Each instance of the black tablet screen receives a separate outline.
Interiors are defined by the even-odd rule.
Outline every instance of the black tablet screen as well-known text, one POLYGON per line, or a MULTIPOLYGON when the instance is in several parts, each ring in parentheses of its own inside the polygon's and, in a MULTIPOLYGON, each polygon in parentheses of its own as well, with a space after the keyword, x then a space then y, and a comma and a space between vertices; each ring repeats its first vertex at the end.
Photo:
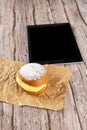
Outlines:
POLYGON ((27 28, 28 32, 28 36, 29 52, 29 62, 36 62, 44 64, 47 63, 63 63, 78 62, 82 61, 82 56, 81 58, 80 52, 77 45, 75 38, 72 31, 71 27, 69 23, 62 23, 64 24, 59 24, 43 25, 36 25, 28 26, 27 28))

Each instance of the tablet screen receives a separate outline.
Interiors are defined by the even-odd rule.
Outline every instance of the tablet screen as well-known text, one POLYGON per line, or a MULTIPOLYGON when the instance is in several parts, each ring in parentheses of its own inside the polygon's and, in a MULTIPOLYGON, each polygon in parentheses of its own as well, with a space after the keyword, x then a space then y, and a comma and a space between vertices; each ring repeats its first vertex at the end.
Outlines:
POLYGON ((74 36, 70 25, 69 23, 61 23, 63 24, 58 24, 36 25, 27 26, 28 38, 29 56, 29 62, 35 62, 43 64, 50 63, 64 63, 77 62, 81 62, 82 60, 82 58, 78 47, 74 36))

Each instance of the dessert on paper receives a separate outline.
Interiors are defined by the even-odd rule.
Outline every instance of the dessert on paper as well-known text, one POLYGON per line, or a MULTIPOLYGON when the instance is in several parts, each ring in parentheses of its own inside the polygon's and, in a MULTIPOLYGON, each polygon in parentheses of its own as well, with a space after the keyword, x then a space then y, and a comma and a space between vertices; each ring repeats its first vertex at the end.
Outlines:
POLYGON ((64 106, 64 101, 66 93, 66 92, 70 78, 71 73, 70 68, 56 65, 50 64, 43 65, 46 70, 47 70, 48 76, 49 77, 47 86, 45 90, 41 93, 37 95, 34 95, 30 94, 24 90, 20 87, 19 87, 17 82, 16 81, 17 74, 21 67, 25 65, 26 63, 19 62, 7 60, 5 59, 0 59, 0 101, 17 105, 22 106, 26 105, 34 107, 47 109, 54 110, 61 110, 64 106))

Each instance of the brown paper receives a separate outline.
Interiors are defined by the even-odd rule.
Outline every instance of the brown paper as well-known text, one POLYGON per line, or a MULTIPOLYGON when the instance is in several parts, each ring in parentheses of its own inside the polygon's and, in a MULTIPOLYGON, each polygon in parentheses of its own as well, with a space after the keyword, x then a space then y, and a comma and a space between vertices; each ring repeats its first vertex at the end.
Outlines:
POLYGON ((18 86, 16 82, 16 76, 17 72, 20 68, 20 67, 24 65, 25 63, 18 62, 6 60, 4 59, 0 59, 0 101, 6 102, 8 103, 15 104, 20 106, 27 105, 34 107, 49 109, 54 110, 58 110, 62 109, 64 105, 64 101, 67 87, 68 87, 68 83, 70 78, 70 69, 67 67, 66 67, 55 65, 49 64, 51 65, 44 65, 48 72, 49 76, 49 80, 47 88, 44 92, 39 95, 36 96, 32 95, 29 94, 20 88, 18 86))

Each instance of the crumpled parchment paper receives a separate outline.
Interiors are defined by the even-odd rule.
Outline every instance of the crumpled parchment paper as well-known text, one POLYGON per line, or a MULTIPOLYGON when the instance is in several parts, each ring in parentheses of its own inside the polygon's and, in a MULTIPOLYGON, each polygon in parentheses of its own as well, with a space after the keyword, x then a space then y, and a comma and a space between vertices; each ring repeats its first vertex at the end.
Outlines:
POLYGON ((70 76, 71 72, 69 68, 67 67, 60 66, 51 64, 47 64, 43 66, 47 69, 49 76, 49 80, 48 85, 45 91, 39 95, 33 96, 35 95, 31 95, 26 92, 19 87, 18 86, 16 82, 16 76, 17 72, 20 68, 20 67, 24 65, 25 63, 13 61, 8 60, 0 58, 0 101, 17 105, 22 106, 26 105, 34 107, 43 108, 45 109, 56 110, 56 111, 62 109, 64 106, 64 101, 69 80, 70 80, 70 76))

